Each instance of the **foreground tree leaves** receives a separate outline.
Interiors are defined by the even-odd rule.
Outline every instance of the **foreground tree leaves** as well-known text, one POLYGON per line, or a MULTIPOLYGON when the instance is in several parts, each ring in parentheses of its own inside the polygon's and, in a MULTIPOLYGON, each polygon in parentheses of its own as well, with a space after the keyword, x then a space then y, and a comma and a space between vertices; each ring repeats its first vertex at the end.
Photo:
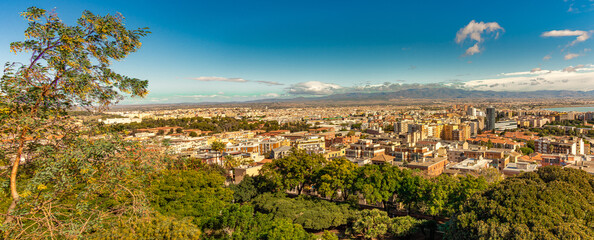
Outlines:
MULTIPOLYGON (((99 231, 122 218, 139 217, 152 215, 144 189, 151 175, 160 170, 160 166, 164 165, 160 156, 145 154, 141 145, 122 141, 116 136, 93 140, 81 137, 65 139, 58 144, 36 146, 36 160, 24 166, 19 176, 21 197, 17 206, 13 212, 14 221, 3 224, 0 228, 7 238, 37 239, 49 236, 56 238, 73 238, 99 231)), ((8 185, 2 185, 2 193, 10 193, 8 185)), ((3 201, 5 210, 10 199, 6 197, 3 201)))
MULTIPOLYGON (((68 26, 53 12, 31 7, 21 14, 29 23, 25 33, 26 41, 11 43, 10 48, 13 53, 31 53, 30 61, 26 63, 6 63, 0 83, 0 132, 10 137, 11 141, 3 146, 13 158, 10 177, 10 194, 13 200, 8 209, 4 223, 9 223, 14 217, 14 212, 21 197, 17 182, 20 164, 37 160, 31 158, 31 143, 35 144, 37 140, 56 141, 67 133, 68 122, 65 116, 67 110, 74 106, 85 107, 99 106, 103 108, 119 100, 121 92, 135 96, 143 96, 147 94, 147 81, 128 77, 110 70, 111 61, 124 59, 127 55, 137 50, 141 45, 139 39, 149 33, 146 29, 128 30, 123 23, 124 18, 120 15, 97 16, 85 10, 75 26, 68 26)), ((22 192, 26 196, 30 192, 22 192)))

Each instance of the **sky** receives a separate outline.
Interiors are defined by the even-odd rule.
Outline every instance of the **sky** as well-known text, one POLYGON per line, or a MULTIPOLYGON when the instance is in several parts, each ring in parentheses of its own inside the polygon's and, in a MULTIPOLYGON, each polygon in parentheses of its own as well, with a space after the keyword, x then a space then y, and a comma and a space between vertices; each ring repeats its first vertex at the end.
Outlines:
POLYGON ((126 26, 130 28, 148 27, 152 33, 142 40, 142 48, 124 60, 114 63, 113 67, 117 72, 133 77, 149 80, 149 95, 143 99, 124 99, 123 104, 178 103, 246 101, 259 99, 325 95, 337 93, 368 91, 392 91, 413 86, 451 86, 480 90, 511 91, 556 90, 594 90, 594 38, 594 0, 452 1, 255 1, 148 1, 123 1, 101 0, 77 1, 0 1, 0 62, 25 61, 27 56, 9 53, 9 43, 23 40, 27 22, 18 15, 31 5, 54 11, 68 24, 73 24, 85 9, 100 15, 120 13, 126 18, 126 26))

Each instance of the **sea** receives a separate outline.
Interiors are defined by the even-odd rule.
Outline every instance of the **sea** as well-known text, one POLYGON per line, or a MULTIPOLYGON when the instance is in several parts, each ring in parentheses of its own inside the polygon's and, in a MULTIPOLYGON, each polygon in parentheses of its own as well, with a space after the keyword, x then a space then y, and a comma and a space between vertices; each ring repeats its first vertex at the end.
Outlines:
POLYGON ((555 111, 560 112, 594 112, 594 107, 563 107, 561 108, 547 108, 547 110, 555 111))

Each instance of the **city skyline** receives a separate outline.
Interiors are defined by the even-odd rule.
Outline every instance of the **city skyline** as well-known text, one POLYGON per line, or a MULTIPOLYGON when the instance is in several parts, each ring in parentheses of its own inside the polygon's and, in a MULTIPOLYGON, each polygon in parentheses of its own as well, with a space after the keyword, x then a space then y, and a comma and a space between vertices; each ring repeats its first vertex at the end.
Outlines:
POLYGON ((127 99, 122 103, 155 103, 244 101, 269 98, 284 98, 304 96, 316 96, 355 91, 390 91, 391 87, 406 84, 434 84, 484 90, 524 91, 549 89, 556 90, 594 90, 594 58, 591 53, 593 28, 590 23, 594 20, 593 3, 589 1, 566 1, 560 0, 544 3, 500 1, 495 3, 479 3, 465 1, 455 5, 435 1, 430 3, 403 3, 377 2, 370 4, 359 1, 321 3, 310 1, 294 3, 262 2, 178 2, 170 4, 104 1, 77 2, 67 1, 37 2, 6 2, 1 4, 0 19, 5 23, 0 41, 0 59, 4 62, 26 60, 9 52, 8 43, 25 39, 22 30, 27 23, 18 13, 33 5, 53 10, 68 23, 73 23, 86 8, 97 14, 123 13, 128 28, 149 27, 152 33, 143 42, 143 47, 124 61, 114 64, 114 69, 125 74, 150 81, 147 99, 127 99))

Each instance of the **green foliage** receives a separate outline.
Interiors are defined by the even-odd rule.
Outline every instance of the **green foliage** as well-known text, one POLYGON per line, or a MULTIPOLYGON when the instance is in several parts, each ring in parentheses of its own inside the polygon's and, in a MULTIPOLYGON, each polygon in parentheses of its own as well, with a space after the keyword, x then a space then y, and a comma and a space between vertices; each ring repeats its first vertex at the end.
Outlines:
POLYGON ((211 145, 211 149, 218 152, 221 152, 225 150, 226 146, 223 142, 217 141, 213 141, 211 145))
MULTIPOLYGON (((38 234, 37 229, 49 228, 50 237, 54 234, 54 224, 66 229, 80 226, 79 218, 71 214, 87 214, 86 210, 98 203, 88 201, 93 195, 110 194, 93 183, 100 179, 112 184, 114 201, 119 202, 122 196, 115 197, 125 184, 116 187, 115 182, 104 177, 113 174, 113 179, 119 179, 116 173, 126 167, 111 166, 109 170, 97 169, 101 164, 114 162, 103 160, 113 157, 117 149, 107 149, 105 153, 96 153, 83 150, 71 152, 65 151, 55 151, 49 147, 77 148, 61 141, 55 136, 76 135, 76 129, 71 126, 65 117, 72 106, 93 107, 105 107, 118 101, 122 93, 138 96, 146 95, 148 82, 116 73, 110 67, 111 61, 119 61, 140 48, 140 38, 150 33, 145 29, 129 30, 125 27, 122 15, 97 16, 85 10, 74 26, 69 26, 54 13, 32 6, 21 14, 29 23, 25 33, 26 41, 12 42, 9 49, 16 54, 31 52, 30 61, 26 63, 6 63, 0 83, 0 132, 13 136, 10 143, 2 146, 10 154, 14 154, 13 168, 10 177, 10 189, 12 200, 3 228, 9 229, 5 235, 10 235, 26 227, 30 234, 38 234), (25 155, 31 156, 33 165, 27 174, 18 173, 20 159, 25 155), (83 200, 76 204, 61 202, 63 208, 74 207, 63 213, 59 207, 51 207, 55 201, 76 199, 83 200), (86 190, 70 197, 59 191, 71 191, 76 188, 86 190), (77 154, 82 155, 82 159, 70 158, 77 154), (39 217, 43 214, 45 218, 43 225, 39 217), (34 152, 45 146, 45 151, 34 152), (18 180, 24 180, 25 184, 18 184, 18 180), (47 140, 41 144, 37 141, 41 139, 47 140), (27 221, 20 221, 25 214, 27 221), (109 172, 102 175, 96 171, 109 172), (69 223, 61 225, 62 219, 69 223), (64 160, 55 156, 64 155, 64 160), (46 161, 53 158, 56 162, 46 161), (78 167, 90 167, 85 170, 78 167), (11 223, 16 218, 18 223, 11 223), (64 197, 59 200, 55 196, 64 197)), ((61 232, 66 238, 81 234, 85 227, 79 233, 61 232)), ((80 143, 84 146, 97 147, 93 145, 80 143)), ((91 215, 98 212, 89 210, 91 215)), ((134 192, 130 190, 130 195, 134 196, 134 192)))
POLYGON ((340 191, 343 199, 347 199, 352 189, 352 186, 356 176, 357 165, 344 158, 339 158, 331 161, 319 171, 317 173, 314 180, 317 191, 324 197, 338 199, 340 191))
POLYGON ((327 161, 323 155, 318 154, 308 155, 305 151, 297 149, 293 149, 291 154, 280 159, 276 159, 269 163, 265 164, 260 172, 264 176, 265 176, 279 188, 279 190, 288 190, 297 189, 298 193, 301 194, 303 189, 307 186, 311 186, 317 171, 321 169, 327 161))
POLYGON ((309 129, 309 125, 304 122, 287 123, 280 126, 277 121, 250 121, 246 119, 238 119, 230 117, 216 117, 210 118, 192 117, 190 118, 162 119, 143 119, 143 121, 139 123, 116 124, 111 126, 112 129, 116 131, 130 130, 161 127, 171 127, 175 126, 184 129, 198 129, 202 131, 223 132, 228 131, 251 130, 255 130, 259 129, 268 131, 279 130, 289 130, 293 132, 300 131, 306 131, 309 129))
MULTIPOLYGON (((144 192, 145 181, 161 167, 161 161, 153 156, 143 154, 141 145, 121 141, 119 137, 114 137, 90 141, 84 138, 72 137, 55 144, 39 145, 35 147, 36 161, 24 166, 19 177, 20 185, 18 190, 21 194, 19 202, 13 213, 16 220, 1 227, 7 237, 13 237, 19 234, 24 238, 40 238, 48 233, 64 238, 72 238, 92 232, 106 222, 114 221, 123 216, 143 216, 150 212, 144 192), (50 229, 47 223, 53 224, 50 229), (28 228, 26 232, 21 231, 28 228)), ((8 186, 2 185, 2 192, 9 192, 8 186)))
POLYGON ((594 236, 594 177, 581 170, 555 167, 550 166, 541 168, 535 173, 526 173, 519 176, 510 178, 490 187, 483 193, 467 201, 459 213, 451 221, 447 234, 447 239, 588 239, 594 236))
POLYGON ((531 148, 527 147, 523 147, 519 149, 522 153, 522 154, 527 155, 531 154, 535 151, 531 148))
POLYGON ((268 215, 255 212, 253 207, 249 205, 242 205, 234 204, 222 210, 220 215, 212 219, 205 225, 208 235, 205 239, 235 239, 239 240, 266 239, 309 239, 313 237, 308 233, 298 224, 292 223, 290 220, 273 218, 272 215, 268 215))
POLYGON ((423 226, 426 221, 413 218, 409 216, 405 216, 403 217, 399 217, 393 218, 390 226, 388 231, 392 236, 399 237, 405 237, 410 236, 416 233, 421 230, 423 226))
POLYGON ((152 204, 156 210, 167 216, 184 217, 194 217, 196 223, 200 224, 208 219, 217 215, 220 210, 231 203, 233 194, 229 189, 224 187, 225 177, 217 173, 188 170, 167 170, 162 172, 160 177, 151 183, 151 190, 153 194, 152 204))
POLYGON ((189 134, 190 137, 198 137, 198 135, 195 131, 191 131, 189 134))
POLYGON ((305 229, 320 230, 341 226, 347 224, 348 219, 353 216, 353 212, 347 204, 337 204, 314 198, 309 198, 299 197, 294 199, 288 198, 282 195, 276 195, 269 193, 265 193, 254 198, 252 203, 258 211, 272 215, 276 219, 287 219, 295 223, 302 225, 305 229))
POLYGON ((255 179, 254 178, 250 176, 246 176, 239 184, 235 184, 230 186, 230 188, 233 192, 233 196, 235 200, 235 202, 240 203, 247 202, 251 201, 254 197, 258 195, 259 193, 258 189, 256 185, 257 184, 255 179))
POLYGON ((338 236, 335 234, 329 231, 325 230, 322 236, 321 235, 321 240, 339 240, 338 236))
POLYGON ((200 239, 201 231, 197 226, 187 219, 180 219, 158 215, 159 216, 133 220, 131 221, 118 221, 117 225, 89 237, 91 239, 119 239, 134 240, 139 239, 143 240, 162 239, 166 240, 187 239, 200 239))
POLYGON ((377 239, 382 237, 387 234, 388 230, 391 225, 391 219, 388 217, 386 212, 376 209, 371 210, 366 210, 360 211, 357 215, 355 220, 352 226, 351 233, 354 236, 360 236, 365 239, 377 239))
POLYGON ((388 201, 396 192, 396 190, 401 188, 402 173, 398 168, 386 165, 365 165, 359 169, 353 185, 353 190, 362 194, 368 203, 373 204, 388 201))

